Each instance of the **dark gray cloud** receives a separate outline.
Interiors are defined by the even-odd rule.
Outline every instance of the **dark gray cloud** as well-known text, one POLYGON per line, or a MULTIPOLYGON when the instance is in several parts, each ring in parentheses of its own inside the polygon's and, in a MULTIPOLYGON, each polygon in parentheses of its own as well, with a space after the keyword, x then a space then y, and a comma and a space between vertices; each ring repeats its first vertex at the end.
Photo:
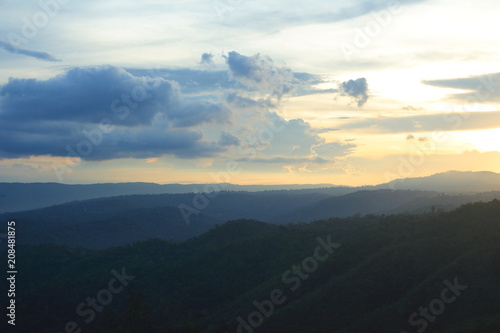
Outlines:
POLYGON ((141 77, 160 78, 171 81, 175 81, 181 87, 183 94, 196 94, 204 92, 210 92, 233 88, 236 88, 235 83, 229 79, 227 70, 204 70, 185 68, 177 68, 173 69, 167 68, 143 69, 133 68, 126 68, 126 71, 135 76, 141 77))
POLYGON ((329 88, 325 89, 317 88, 317 85, 323 83, 331 83, 329 77, 320 75, 305 73, 300 73, 294 72, 293 74, 295 78, 299 84, 295 88, 295 89, 292 93, 293 96, 301 96, 317 94, 324 93, 337 93, 338 89, 329 88))
POLYGON ((55 134, 50 132, 42 133, 25 132, 4 126, 0 126, 0 138, 2 145, 0 152, 0 158, 15 158, 41 155, 79 157, 84 160, 106 160, 120 158, 145 158, 158 157, 169 154, 184 158, 206 157, 213 156, 224 149, 212 143, 202 142, 202 133, 180 129, 172 129, 157 127, 142 127, 134 129, 117 127, 108 133, 102 132, 98 126, 90 126, 82 127, 75 124, 69 124, 72 133, 61 133, 55 134))
POLYGON ((304 96, 316 94, 338 93, 340 91, 337 89, 332 88, 326 89, 316 89, 312 88, 306 89, 302 89, 298 88, 293 94, 293 96, 304 96))
POLYGON ((227 95, 226 100, 229 105, 233 105, 239 108, 271 108, 275 105, 267 99, 254 99, 247 97, 238 95, 238 92, 232 92, 227 95))
POLYGON ((78 146, 82 152, 76 155, 87 160, 99 160, 129 157, 133 158, 154 157, 171 154, 181 157, 191 157, 210 156, 224 150, 220 145, 203 141, 203 133, 189 128, 205 123, 226 122, 229 117, 230 109, 207 100, 186 100, 182 95, 177 83, 160 78, 137 77, 120 68, 109 66, 100 67, 74 68, 56 77, 46 80, 24 79, 12 79, 0 89, 0 139, 2 143, 0 150, 0 157, 24 157, 34 155, 68 156, 67 146, 78 152, 78 146), (103 121, 107 124, 111 123, 115 128, 108 133, 100 128, 103 121), (91 148, 91 154, 86 153, 91 148))
POLYGON ((205 123, 221 123, 228 122, 230 117, 230 110, 223 105, 204 100, 200 100, 202 101, 190 102, 182 107, 170 113, 168 118, 172 120, 172 124, 176 127, 190 127, 205 123))
POLYGON ((0 88, 0 96, 2 96, 2 118, 8 120, 37 121, 73 121, 98 124, 102 119, 115 114, 121 118, 121 125, 132 126, 150 124, 155 114, 161 111, 165 112, 178 106, 180 98, 180 92, 174 83, 161 79, 145 79, 133 76, 120 68, 109 66, 100 67, 74 68, 58 76, 44 81, 33 79, 10 79, 8 83, 0 88))
POLYGON ((469 90, 472 92, 453 94, 449 95, 448 98, 455 101, 464 102, 470 104, 477 103, 500 102, 500 73, 491 73, 482 75, 466 77, 467 78, 459 78, 435 80, 424 80, 423 83, 429 85, 437 87, 460 89, 469 90))
POLYGON ((208 65, 212 65, 214 64, 213 57, 214 59, 214 55, 210 53, 203 53, 201 57, 200 64, 208 65))
POLYGON ((362 107, 367 101, 369 97, 368 94, 369 93, 367 80, 364 78, 359 78, 355 80, 350 80, 343 82, 339 84, 339 96, 347 96, 353 98, 357 103, 358 107, 362 107))
POLYGON ((240 55, 238 52, 232 51, 225 56, 229 69, 232 78, 239 83, 249 88, 256 89, 262 92, 265 92, 279 99, 284 95, 289 94, 295 90, 299 83, 290 69, 284 66, 277 66, 269 57, 258 54, 251 56, 240 55))
POLYGON ((97 124, 104 118, 115 116, 119 117, 121 126, 134 126, 151 124, 155 116, 160 115, 172 120, 175 126, 185 127, 192 126, 205 122, 223 122, 227 116, 227 110, 205 101, 184 101, 178 83, 160 78, 152 78, 135 76, 118 67, 108 66, 95 67, 74 68, 61 75, 44 81, 31 79, 10 79, 8 83, 0 88, 1 104, 3 110, 2 115, 3 120, 42 121, 68 121, 97 124))
POLYGON ((261 160, 302 163, 306 161, 318 164, 333 158, 335 154, 345 155, 351 147, 322 147, 324 140, 302 119, 286 120, 275 112, 282 97, 289 94, 299 85, 313 92, 311 86, 323 82, 322 77, 306 73, 293 73, 288 67, 276 65, 269 57, 258 55, 248 57, 232 51, 226 58, 229 70, 157 69, 126 69, 110 66, 73 68, 55 77, 45 80, 11 78, 0 90, 0 158, 14 158, 40 155, 80 157, 85 160, 106 160, 120 158, 148 158, 169 155, 185 158, 214 157, 223 152, 232 151, 231 147, 238 146, 238 152, 251 147, 261 160), (101 122, 114 126, 111 130, 105 130, 101 122), (280 158, 292 158, 287 161, 280 158))
POLYGON ((223 131, 221 134, 220 142, 219 142, 221 146, 236 146, 240 144, 240 140, 235 136, 229 133, 223 131))
MULTIPOLYGON (((246 85, 241 84, 240 80, 236 80, 229 70, 205 70, 185 68, 177 68, 173 69, 169 68, 144 69, 132 68, 126 68, 126 71, 135 76, 143 77, 142 76, 155 78, 160 77, 170 81, 174 81, 180 85, 183 94, 195 94, 211 92, 219 92, 223 90, 254 91, 261 91, 267 94, 273 93, 272 87, 265 83, 265 80, 259 78, 260 84, 246 81, 246 85)), ((291 75, 279 76, 275 77, 275 85, 278 91, 282 94, 287 92, 279 88, 277 80, 281 78, 285 80, 284 84, 289 87, 288 92, 294 96, 299 96, 320 93, 334 92, 336 90, 326 89, 319 89, 314 87, 315 85, 326 82, 327 78, 320 75, 298 72, 292 72, 291 75)), ((267 75, 264 71, 264 77, 267 75)), ((252 58, 250 57, 241 56, 247 58, 252 58)))
POLYGON ((59 61, 61 61, 50 54, 45 52, 36 51, 25 49, 7 42, 1 41, 0 42, 0 48, 2 48, 10 53, 19 54, 35 58, 41 60, 54 62, 59 61))

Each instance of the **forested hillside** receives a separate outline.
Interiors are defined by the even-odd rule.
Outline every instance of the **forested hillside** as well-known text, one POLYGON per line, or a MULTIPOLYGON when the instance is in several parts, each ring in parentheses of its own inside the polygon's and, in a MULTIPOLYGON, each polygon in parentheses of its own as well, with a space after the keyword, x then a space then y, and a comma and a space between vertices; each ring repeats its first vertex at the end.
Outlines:
POLYGON ((367 332, 374 333, 383 332, 498 333, 500 329, 500 265, 500 202, 496 200, 488 203, 469 204, 451 212, 438 212, 415 215, 371 215, 323 220, 308 224, 275 225, 249 220, 232 221, 216 227, 201 236, 179 243, 156 240, 150 240, 126 246, 94 251, 53 245, 23 246, 18 249, 18 320, 15 332, 65 332, 65 327, 91 332, 143 333, 148 332, 367 332))
POLYGON ((227 221, 244 218, 279 224, 306 222, 334 217, 346 217, 358 214, 384 214, 433 212, 453 210, 462 204, 500 198, 500 192, 492 192, 464 195, 446 195, 441 193, 403 190, 365 190, 341 196, 334 196, 321 192, 306 192, 311 190, 301 191, 221 192, 214 194, 178 194, 132 195, 77 201, 37 210, 0 214, 0 220, 16 220, 20 231, 16 241, 21 244, 41 244, 45 243, 64 244, 68 246, 101 249, 113 246, 124 245, 154 237, 166 240, 181 241, 202 234, 217 224, 221 224, 227 221))

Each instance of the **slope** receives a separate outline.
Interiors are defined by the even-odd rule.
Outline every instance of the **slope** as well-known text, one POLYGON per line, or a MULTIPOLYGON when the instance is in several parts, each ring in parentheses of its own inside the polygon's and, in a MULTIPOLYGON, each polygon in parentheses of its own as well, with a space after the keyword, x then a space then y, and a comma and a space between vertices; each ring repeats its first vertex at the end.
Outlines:
MULTIPOLYGON (((177 244, 154 240, 102 251, 73 250, 65 247, 46 245, 23 249, 19 255, 24 272, 19 281, 19 316, 25 318, 17 329, 28 332, 60 331, 70 319, 86 331, 99 332, 309 332, 413 332, 424 327, 435 332, 448 333, 482 332, 495 333, 500 327, 500 285, 498 281, 500 252, 500 201, 467 205, 448 213, 338 218, 306 224, 279 226, 246 220, 229 222, 193 239, 177 244), (110 271, 123 269, 135 278, 88 324, 74 309, 90 295, 95 297, 113 276, 110 271), (437 307, 447 285, 444 281, 461 286, 453 300, 437 307), (321 244, 318 238, 340 244, 326 259, 325 252, 316 250, 321 244), (421 307, 432 307, 431 320, 424 321, 418 313, 421 307), (267 301, 274 298, 272 292, 281 291, 280 303, 271 307, 267 301), (311 263, 316 254, 323 256, 312 270, 311 263), (415 312, 419 323, 409 320, 415 312)), ((444 294, 448 301, 453 294, 448 290, 444 294)))

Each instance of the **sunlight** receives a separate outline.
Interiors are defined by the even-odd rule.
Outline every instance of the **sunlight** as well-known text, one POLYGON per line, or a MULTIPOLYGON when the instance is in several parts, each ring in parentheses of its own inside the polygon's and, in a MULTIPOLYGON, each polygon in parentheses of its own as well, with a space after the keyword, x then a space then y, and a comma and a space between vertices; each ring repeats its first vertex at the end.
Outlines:
POLYGON ((484 152, 489 151, 500 151, 500 128, 495 128, 497 129, 484 130, 459 132, 456 134, 457 138, 460 138, 474 146, 477 149, 484 152))

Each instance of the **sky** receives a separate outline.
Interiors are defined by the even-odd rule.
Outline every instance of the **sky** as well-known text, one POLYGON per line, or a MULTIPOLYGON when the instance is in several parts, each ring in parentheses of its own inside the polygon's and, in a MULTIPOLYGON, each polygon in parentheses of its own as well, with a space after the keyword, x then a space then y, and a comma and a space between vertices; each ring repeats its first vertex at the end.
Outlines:
POLYGON ((206 0, 202 1, 54 0, 27 1, 1 0, 0 11, 0 182, 102 183, 107 182, 202 183, 227 182, 238 184, 327 184, 355 186, 385 183, 397 178, 420 177, 451 170, 500 172, 500 40, 495 0, 314 1, 206 0))

